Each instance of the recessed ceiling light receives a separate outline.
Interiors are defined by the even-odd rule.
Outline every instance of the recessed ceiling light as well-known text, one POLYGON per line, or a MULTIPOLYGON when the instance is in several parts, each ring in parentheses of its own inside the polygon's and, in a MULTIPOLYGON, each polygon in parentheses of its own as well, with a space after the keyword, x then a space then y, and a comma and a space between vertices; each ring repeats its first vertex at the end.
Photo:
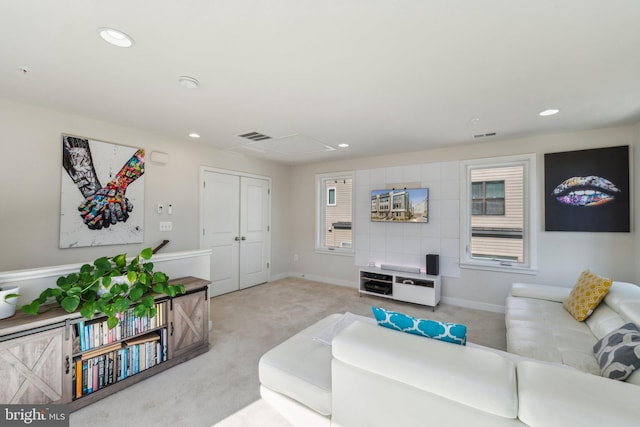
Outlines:
POLYGON ((188 89, 193 89, 198 88, 199 84, 198 80, 192 77, 186 76, 180 76, 178 79, 180 85, 188 89))
POLYGON ((188 134, 189 137, 192 138, 196 139, 201 137, 200 134, 193 132, 188 134))
POLYGON ((338 147, 341 148, 345 148, 349 147, 349 144, 345 143, 342 143, 338 144, 338 147))
POLYGON ((539 113, 539 116, 551 116, 557 114, 561 110, 557 109, 548 109, 539 113))
POLYGON ((101 38, 107 42, 115 46, 120 47, 127 48, 133 46, 134 41, 131 37, 124 33, 118 30, 111 28, 104 27, 98 29, 101 38))

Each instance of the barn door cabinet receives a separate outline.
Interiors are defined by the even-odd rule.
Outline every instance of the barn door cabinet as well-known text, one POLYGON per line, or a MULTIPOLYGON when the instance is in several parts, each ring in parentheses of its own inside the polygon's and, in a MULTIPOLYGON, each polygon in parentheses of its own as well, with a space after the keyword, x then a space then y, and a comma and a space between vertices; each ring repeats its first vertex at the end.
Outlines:
POLYGON ((0 320, 0 378, 4 379, 0 391, 0 404, 36 404, 65 403, 73 411, 205 352, 209 349, 208 328, 209 315, 208 290, 209 281, 193 277, 187 277, 170 281, 185 284, 186 293, 172 298, 160 295, 156 300, 157 315, 153 318, 138 318, 124 314, 116 331, 104 327, 106 318, 99 316, 89 322, 77 313, 68 314, 61 309, 53 309, 35 317, 18 312, 13 318, 0 320))

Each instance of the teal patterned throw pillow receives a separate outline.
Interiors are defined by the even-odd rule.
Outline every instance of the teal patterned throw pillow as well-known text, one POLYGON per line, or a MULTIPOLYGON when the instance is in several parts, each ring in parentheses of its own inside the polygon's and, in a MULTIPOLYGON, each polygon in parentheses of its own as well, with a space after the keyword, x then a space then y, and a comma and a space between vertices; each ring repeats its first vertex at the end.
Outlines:
POLYGON ((386 310, 375 306, 371 308, 379 325, 384 327, 417 335, 457 344, 462 345, 466 345, 466 339, 467 327, 461 324, 440 322, 435 320, 419 319, 413 317, 405 314, 386 310))

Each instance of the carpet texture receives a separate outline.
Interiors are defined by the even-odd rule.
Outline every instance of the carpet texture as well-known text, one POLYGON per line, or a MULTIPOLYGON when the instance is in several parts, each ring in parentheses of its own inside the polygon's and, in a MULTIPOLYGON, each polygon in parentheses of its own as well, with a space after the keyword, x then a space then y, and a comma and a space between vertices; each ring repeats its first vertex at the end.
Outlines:
POLYGON ((370 296, 360 297, 356 289, 332 285, 296 278, 288 278, 213 298, 210 302, 213 327, 209 336, 211 348, 208 352, 123 390, 71 414, 70 427, 127 425, 146 426, 170 426, 209 427, 259 400, 258 359, 268 350, 299 331, 330 314, 347 312, 372 317, 371 306, 375 305, 417 317, 465 324, 468 328, 468 341, 504 350, 506 349, 506 332, 503 314, 482 311, 442 304, 433 312, 427 307, 370 296))

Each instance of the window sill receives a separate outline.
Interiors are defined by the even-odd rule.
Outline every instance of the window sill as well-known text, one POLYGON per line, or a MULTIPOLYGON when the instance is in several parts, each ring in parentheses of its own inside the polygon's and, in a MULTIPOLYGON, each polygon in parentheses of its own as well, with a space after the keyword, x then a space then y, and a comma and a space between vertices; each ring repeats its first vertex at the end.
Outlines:
POLYGON ((315 252, 321 254, 326 254, 344 256, 348 256, 352 257, 356 255, 355 254, 353 250, 337 249, 317 248, 316 247, 315 252))
POLYGON ((528 267, 520 266, 505 266, 493 264, 466 263, 460 263, 460 268, 464 269, 477 270, 490 271, 516 274, 535 275, 538 273, 537 269, 528 267))

